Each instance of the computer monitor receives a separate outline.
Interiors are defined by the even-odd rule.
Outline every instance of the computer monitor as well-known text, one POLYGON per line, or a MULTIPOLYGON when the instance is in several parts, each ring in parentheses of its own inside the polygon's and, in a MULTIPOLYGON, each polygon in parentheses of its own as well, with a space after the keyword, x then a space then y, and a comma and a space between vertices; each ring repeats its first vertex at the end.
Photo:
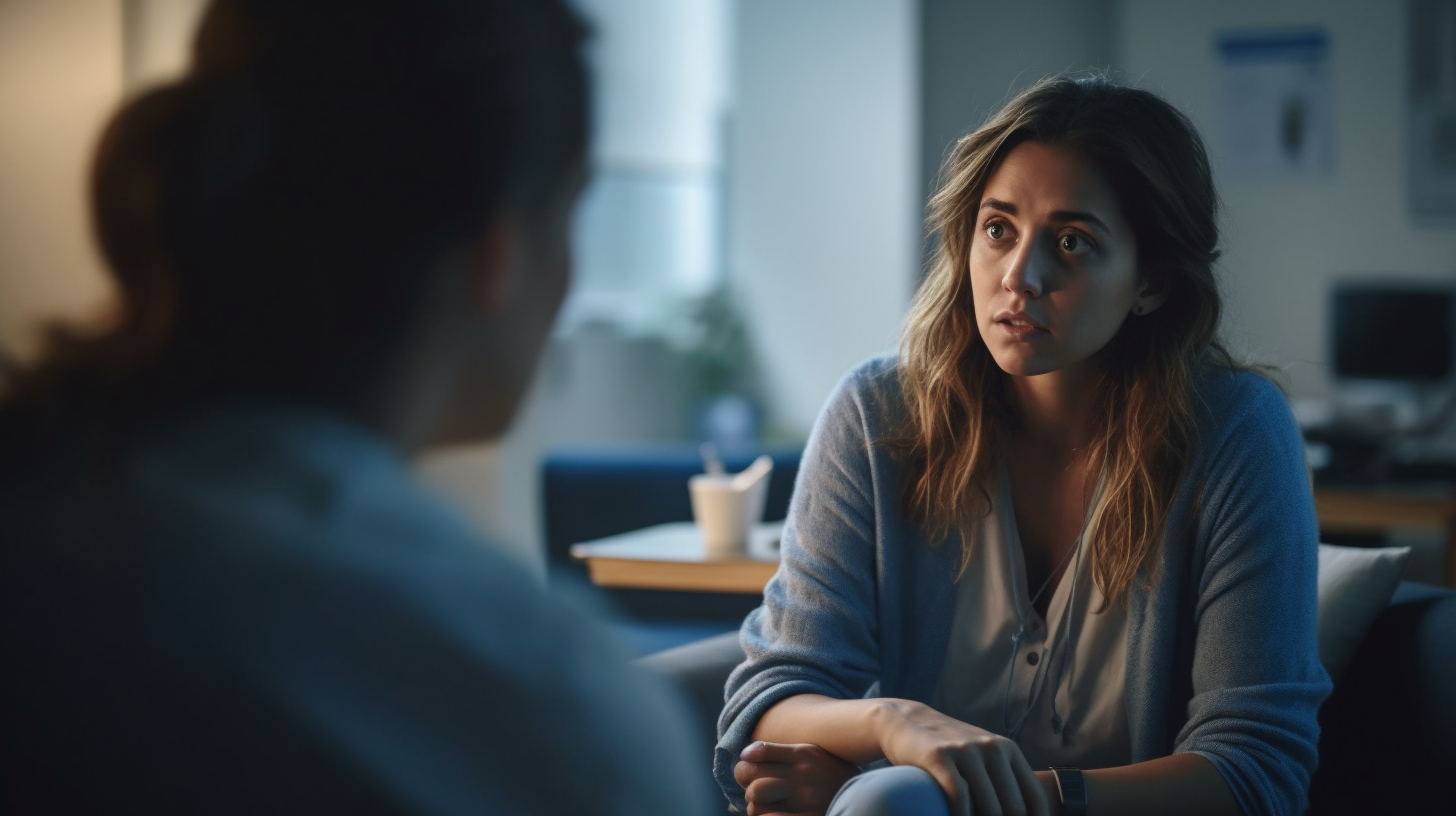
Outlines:
POLYGON ((1333 372, 1336 380, 1384 382, 1393 385, 1437 385, 1451 380, 1456 352, 1456 284, 1360 282, 1346 282, 1334 287, 1332 308, 1333 372))
POLYGON ((1308 460, 1317 482, 1373 484, 1407 477, 1430 463, 1409 454, 1410 443, 1425 451, 1432 432, 1445 425, 1456 402, 1451 393, 1456 382, 1456 281, 1407 281, 1368 277, 1340 280, 1329 291, 1328 332, 1332 398, 1317 421, 1302 421, 1308 460))

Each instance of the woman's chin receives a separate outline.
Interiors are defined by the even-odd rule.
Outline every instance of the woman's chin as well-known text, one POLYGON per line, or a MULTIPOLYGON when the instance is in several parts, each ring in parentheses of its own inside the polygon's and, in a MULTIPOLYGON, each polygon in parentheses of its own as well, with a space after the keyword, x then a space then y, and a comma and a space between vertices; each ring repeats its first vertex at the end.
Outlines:
POLYGON ((1041 355, 1029 354, 1005 353, 997 354, 993 352, 992 356, 1000 369, 1005 373, 1012 376, 1026 377, 1049 373, 1057 370, 1060 366, 1041 355))

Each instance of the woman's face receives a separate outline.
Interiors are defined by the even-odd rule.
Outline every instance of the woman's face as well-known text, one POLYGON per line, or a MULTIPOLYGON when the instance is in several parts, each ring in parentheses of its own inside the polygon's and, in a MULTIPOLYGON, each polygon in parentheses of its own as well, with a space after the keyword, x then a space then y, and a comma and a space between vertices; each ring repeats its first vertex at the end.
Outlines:
POLYGON ((1101 171, 1072 149, 1052 144, 1025 142, 1010 150, 990 176, 979 203, 970 256, 970 273, 978 329, 998 366, 1009 375, 1028 376, 1082 369, 1095 363, 1095 355, 1111 340, 1138 301, 1141 286, 1135 238, 1118 205, 1113 189, 1101 171))

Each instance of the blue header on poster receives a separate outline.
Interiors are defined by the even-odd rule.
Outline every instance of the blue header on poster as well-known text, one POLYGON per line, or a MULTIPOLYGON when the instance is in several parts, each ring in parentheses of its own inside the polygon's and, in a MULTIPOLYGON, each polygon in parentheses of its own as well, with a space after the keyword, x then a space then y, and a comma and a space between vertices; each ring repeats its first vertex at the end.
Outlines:
POLYGON ((1319 61, 1326 58, 1329 46, 1328 35, 1321 29, 1296 29, 1230 33, 1222 34, 1217 37, 1217 48, 1221 57, 1227 62, 1264 61, 1319 61))

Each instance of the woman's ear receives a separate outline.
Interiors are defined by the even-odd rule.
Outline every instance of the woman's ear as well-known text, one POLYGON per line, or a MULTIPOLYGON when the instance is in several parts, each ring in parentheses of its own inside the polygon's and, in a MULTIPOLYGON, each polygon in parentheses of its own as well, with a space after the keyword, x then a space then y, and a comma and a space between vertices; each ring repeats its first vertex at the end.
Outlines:
POLYGON ((1167 299, 1170 291, 1167 276, 1161 275, 1146 275, 1132 307, 1132 314, 1139 316, 1147 315, 1159 308, 1167 299))
POLYGON ((496 315, 508 312, 515 306, 520 292, 520 281, 523 271, 523 253, 525 249, 525 232, 521 220, 515 216, 498 214, 492 216, 482 232, 469 249, 468 258, 468 272, 475 305, 483 314, 496 315))

